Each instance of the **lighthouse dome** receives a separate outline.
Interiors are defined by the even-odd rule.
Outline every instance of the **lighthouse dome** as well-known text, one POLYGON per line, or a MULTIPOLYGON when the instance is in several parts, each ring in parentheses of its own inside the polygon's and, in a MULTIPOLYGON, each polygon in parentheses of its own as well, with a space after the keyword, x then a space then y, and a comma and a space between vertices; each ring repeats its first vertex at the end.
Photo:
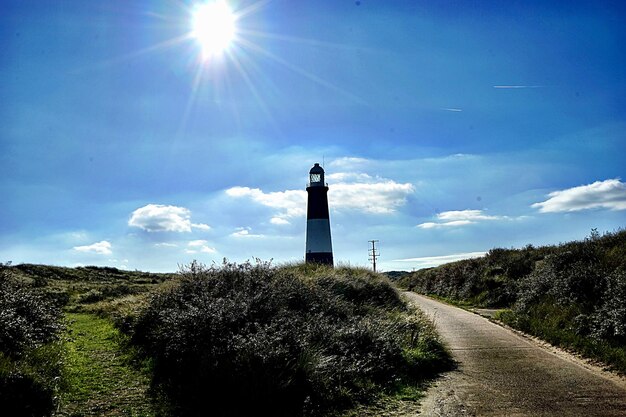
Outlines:
POLYGON ((320 163, 315 163, 313 167, 311 169, 309 175, 309 180, 310 186, 324 186, 324 169, 318 164, 320 163))
POLYGON ((315 174, 313 173, 319 174, 324 173, 324 172, 323 168, 318 164, 320 163, 315 163, 313 167, 311 168, 310 173, 311 174, 315 174))

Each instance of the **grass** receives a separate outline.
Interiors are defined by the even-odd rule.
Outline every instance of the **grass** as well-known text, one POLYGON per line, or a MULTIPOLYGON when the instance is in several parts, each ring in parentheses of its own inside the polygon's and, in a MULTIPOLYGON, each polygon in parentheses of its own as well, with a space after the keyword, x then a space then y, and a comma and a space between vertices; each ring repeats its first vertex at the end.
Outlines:
POLYGON ((62 397, 61 408, 57 415, 70 417, 89 416, 109 416, 148 417, 153 415, 150 403, 146 394, 149 384, 149 378, 146 371, 133 366, 130 358, 123 346, 123 337, 110 321, 92 314, 76 313, 67 313, 69 335, 65 345, 66 357, 65 382, 68 388, 62 397))

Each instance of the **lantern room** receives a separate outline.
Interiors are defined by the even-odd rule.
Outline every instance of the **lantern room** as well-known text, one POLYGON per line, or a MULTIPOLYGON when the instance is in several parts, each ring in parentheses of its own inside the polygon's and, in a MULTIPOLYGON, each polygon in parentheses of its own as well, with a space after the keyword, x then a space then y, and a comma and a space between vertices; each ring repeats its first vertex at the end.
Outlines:
POLYGON ((324 186, 324 172, 323 168, 318 164, 320 163, 315 163, 313 167, 311 169, 309 175, 309 186, 311 187, 320 186, 324 186))

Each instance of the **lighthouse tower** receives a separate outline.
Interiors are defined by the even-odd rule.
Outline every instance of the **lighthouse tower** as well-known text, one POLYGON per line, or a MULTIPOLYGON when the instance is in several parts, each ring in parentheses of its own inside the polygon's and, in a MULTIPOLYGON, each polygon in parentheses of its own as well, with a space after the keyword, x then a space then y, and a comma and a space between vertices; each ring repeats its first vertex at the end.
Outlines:
POLYGON ((324 169, 316 162, 311 169, 309 175, 309 183, 306 189, 308 194, 307 211, 306 248, 305 259, 306 263, 317 263, 333 266, 333 259, 327 194, 328 188, 324 181, 324 169))

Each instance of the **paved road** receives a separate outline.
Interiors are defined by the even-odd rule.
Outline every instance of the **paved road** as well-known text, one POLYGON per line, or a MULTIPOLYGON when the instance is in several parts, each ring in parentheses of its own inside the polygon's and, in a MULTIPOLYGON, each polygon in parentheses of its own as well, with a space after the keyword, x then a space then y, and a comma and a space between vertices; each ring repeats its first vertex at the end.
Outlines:
POLYGON ((626 382, 583 364, 565 354, 555 353, 533 341, 492 323, 480 316, 413 293, 406 293, 407 297, 416 304, 433 320, 459 365, 458 370, 448 373, 430 388, 422 405, 421 415, 432 416, 569 416, 592 417, 626 416, 626 382))

